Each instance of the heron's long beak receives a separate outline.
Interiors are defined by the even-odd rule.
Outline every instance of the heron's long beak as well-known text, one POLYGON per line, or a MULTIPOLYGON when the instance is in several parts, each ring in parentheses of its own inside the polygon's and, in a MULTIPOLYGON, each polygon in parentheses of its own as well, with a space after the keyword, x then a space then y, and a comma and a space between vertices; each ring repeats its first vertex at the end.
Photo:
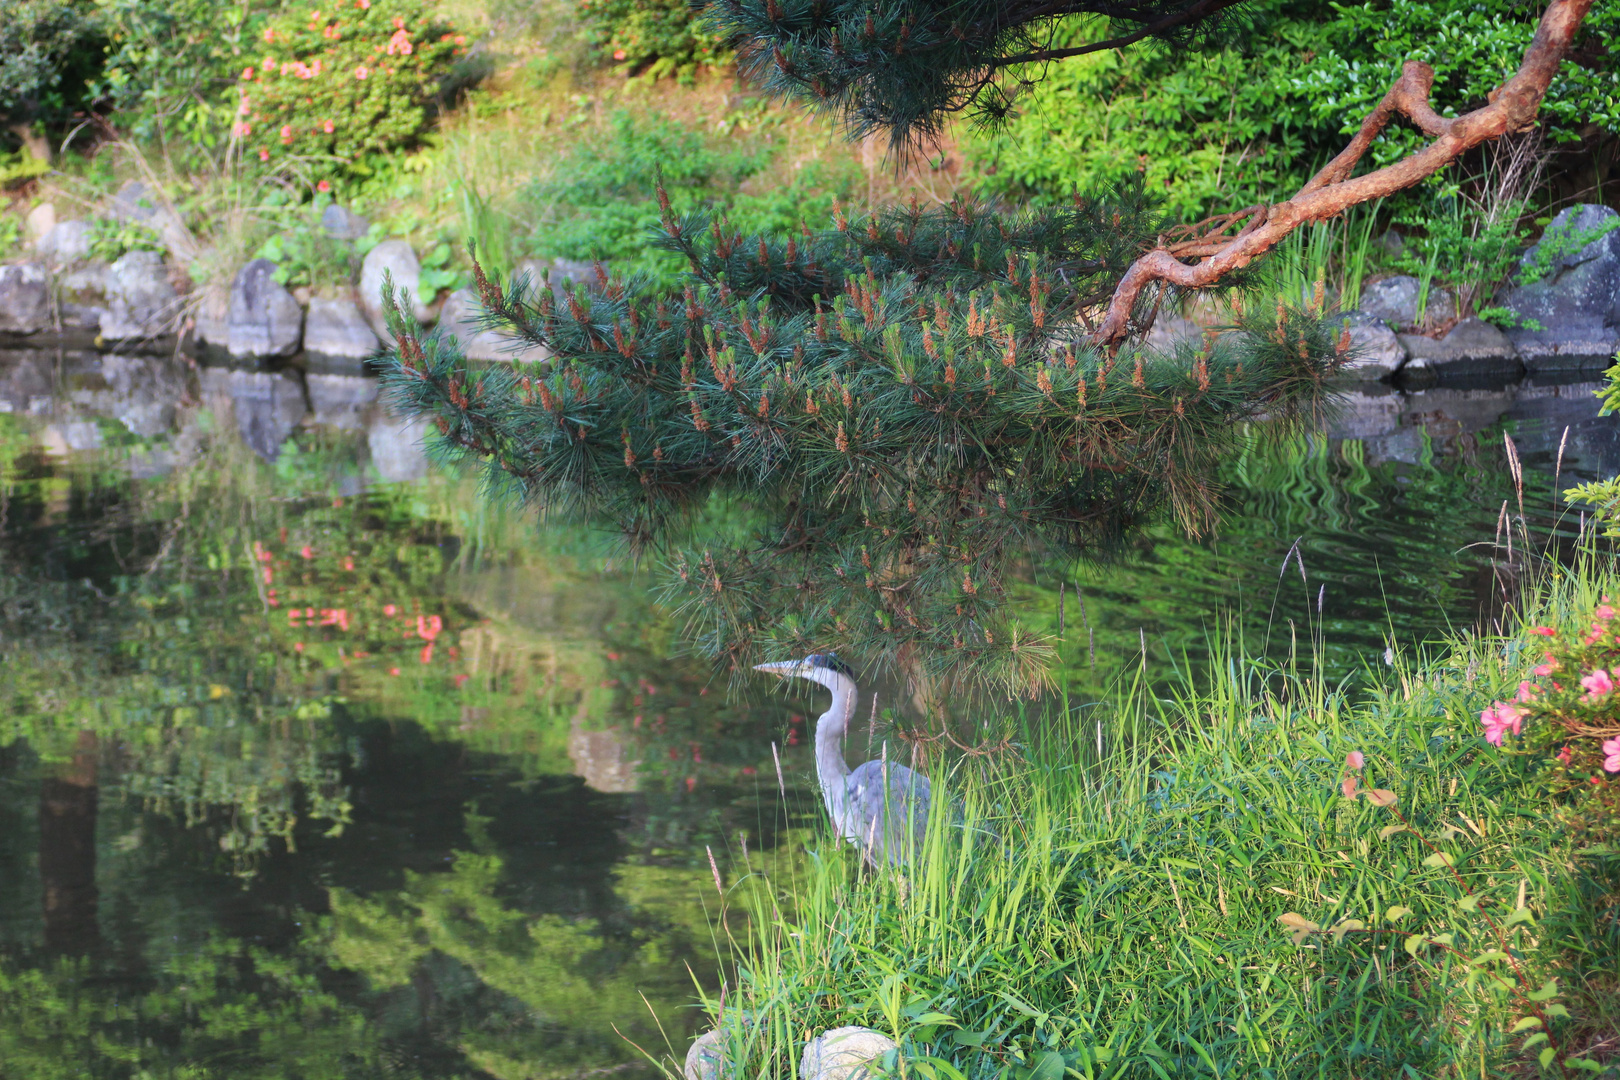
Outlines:
POLYGON ((755 665, 754 670, 775 674, 781 677, 787 677, 796 674, 801 665, 802 661, 782 661, 755 665))

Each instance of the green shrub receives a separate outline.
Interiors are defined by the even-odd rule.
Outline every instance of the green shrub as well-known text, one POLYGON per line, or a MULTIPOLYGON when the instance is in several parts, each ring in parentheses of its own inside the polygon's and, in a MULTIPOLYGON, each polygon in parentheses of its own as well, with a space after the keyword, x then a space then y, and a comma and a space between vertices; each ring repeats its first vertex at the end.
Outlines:
MULTIPOLYGON (((1054 64, 1022 102, 1022 111, 1003 131, 970 135, 965 149, 989 174, 986 184, 992 191, 1051 200, 1123 172, 1144 172, 1150 189, 1167 191, 1172 210, 1188 218, 1284 197, 1339 149, 1396 78, 1404 59, 1423 59, 1436 67, 1435 106, 1445 116, 1474 107, 1519 64, 1543 5, 1504 0, 1397 0, 1329 5, 1285 0, 1259 0, 1250 11, 1257 24, 1241 43, 1211 55, 1177 54, 1144 46, 1054 64)), ((1620 71, 1603 62, 1584 68, 1567 60, 1553 84, 1542 112, 1550 137, 1563 142, 1593 128, 1620 133, 1620 71)), ((1580 54, 1605 57, 1620 45, 1620 0, 1597 0, 1585 24, 1580 54)), ((1396 122, 1374 144, 1368 160, 1379 165, 1403 155, 1423 139, 1411 126, 1396 122)), ((1056 47, 1091 38, 1077 22, 1059 33, 1056 47)))
POLYGON ((317 171, 328 171, 333 160, 351 161, 365 153, 397 151, 415 143, 428 121, 428 106, 467 44, 429 0, 347 0, 334 9, 289 11, 265 22, 239 74, 238 118, 232 130, 246 152, 275 167, 299 159, 314 161, 317 171))
POLYGON ((586 38, 602 58, 617 64, 624 73, 658 77, 671 74, 684 81, 690 79, 701 65, 719 64, 727 57, 722 36, 709 30, 685 0, 580 0, 579 9, 586 22, 586 38))
POLYGON ((762 194, 742 194, 738 186, 767 168, 774 154, 770 143, 755 136, 747 140, 712 137, 658 114, 641 120, 623 110, 615 114, 604 139, 582 139, 545 180, 531 184, 524 195, 540 225, 529 245, 530 253, 550 257, 614 262, 621 271, 651 272, 672 283, 686 267, 684 258, 650 247, 647 237, 660 223, 655 191, 660 176, 675 205, 683 211, 705 204, 724 208, 735 226, 746 231, 795 230, 802 221, 818 226, 828 221, 834 199, 845 191, 839 179, 814 166, 800 171, 791 183, 772 186, 762 194))
POLYGON ((143 140, 161 137, 178 152, 190 147, 212 148, 225 141, 236 103, 226 94, 252 45, 254 23, 264 18, 264 9, 249 4, 221 5, 205 0, 108 0, 100 7, 108 41, 105 63, 95 80, 93 94, 114 106, 109 121, 118 129, 143 140))

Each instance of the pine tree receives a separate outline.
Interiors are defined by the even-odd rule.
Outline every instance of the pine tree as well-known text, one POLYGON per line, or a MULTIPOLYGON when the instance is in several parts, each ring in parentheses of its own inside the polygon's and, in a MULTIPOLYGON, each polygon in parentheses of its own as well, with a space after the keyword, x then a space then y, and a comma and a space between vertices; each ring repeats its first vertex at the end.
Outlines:
MULTIPOLYGON (((1069 206, 1007 214, 961 199, 944 208, 901 207, 785 237, 743 235, 703 209, 677 214, 661 191, 661 246, 685 256, 691 273, 678 293, 600 270, 593 286, 476 279, 489 322, 553 353, 541 364, 470 365, 451 336, 421 332, 389 297, 397 346, 383 378, 398 408, 432 418, 452 455, 484 463, 488 486, 574 520, 610 525, 662 566, 664 598, 684 616, 691 642, 734 674, 761 660, 825 651, 922 679, 934 694, 970 687, 1026 692, 1044 684, 1052 646, 1016 622, 1010 597, 1029 559, 1097 555, 1165 511, 1196 536, 1217 523, 1216 468, 1245 424, 1264 415, 1273 434, 1321 416, 1349 337, 1317 297, 1298 309, 1242 307, 1230 328, 1164 355, 1145 348, 1139 337, 1181 271, 1228 280, 1253 258, 1254 236, 1285 235, 1301 205, 1380 176, 1349 177, 1367 134, 1289 203, 1248 209, 1177 232, 1138 182, 1076 196, 1069 206)), ((975 1, 930 15, 922 0, 721 0, 721 14, 783 81, 904 139, 965 100, 948 75, 1028 47, 1050 8, 975 1), (909 76, 869 73, 927 48, 935 53, 909 76)), ((1486 137, 1478 114, 1436 124, 1411 63, 1364 134, 1400 113, 1435 131, 1452 155, 1486 137)), ((1217 16, 1231 5, 1207 1, 1091 7, 1177 44, 1196 34, 1192 15, 1217 16)), ((1484 112, 1492 123, 1522 123, 1523 87, 1511 81, 1484 112)), ((1585 10, 1582 0, 1554 0, 1548 16, 1575 20, 1547 48, 1564 49, 1585 10)))

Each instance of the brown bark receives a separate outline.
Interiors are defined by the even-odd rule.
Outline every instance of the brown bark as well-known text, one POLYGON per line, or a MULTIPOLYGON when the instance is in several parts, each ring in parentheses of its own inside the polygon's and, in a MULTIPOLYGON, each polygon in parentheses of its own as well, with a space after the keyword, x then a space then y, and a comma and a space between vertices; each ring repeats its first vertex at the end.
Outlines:
POLYGON ((99 799, 97 772, 98 739, 92 732, 81 732, 70 767, 40 781, 39 863, 42 885, 45 947, 52 952, 82 955, 93 951, 100 940, 97 918, 98 896, 96 881, 96 831, 99 799))
POLYGON ((1593 0, 1551 0, 1517 73, 1491 94, 1487 105, 1451 120, 1438 115, 1428 101, 1435 75, 1428 65, 1411 60, 1377 107, 1367 116, 1351 143, 1287 201, 1268 207, 1254 207, 1201 222, 1191 238, 1161 245, 1135 261, 1118 284, 1105 315, 1092 336, 1095 343, 1113 352, 1131 332, 1131 315, 1144 288, 1156 282, 1180 288, 1207 288, 1266 252, 1301 225, 1332 218, 1354 205, 1382 198, 1421 182, 1481 143, 1531 126, 1549 85, 1591 5, 1593 0), (1352 179, 1351 172, 1384 127, 1398 114, 1407 118, 1434 141, 1400 161, 1352 179), (1237 234, 1226 236, 1226 230, 1245 217, 1249 220, 1237 234))

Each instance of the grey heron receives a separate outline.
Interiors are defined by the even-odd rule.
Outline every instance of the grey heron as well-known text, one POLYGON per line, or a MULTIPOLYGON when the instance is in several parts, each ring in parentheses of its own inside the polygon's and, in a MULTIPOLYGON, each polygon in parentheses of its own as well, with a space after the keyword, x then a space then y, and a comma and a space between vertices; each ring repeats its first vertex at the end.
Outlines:
POLYGON ((841 742, 855 709, 859 693, 849 668, 833 654, 812 654, 803 660, 760 664, 754 668, 786 678, 798 677, 820 684, 832 692, 832 706, 818 718, 815 735, 815 755, 819 782, 831 821, 840 836, 856 844, 869 864, 904 865, 914 850, 920 850, 926 830, 931 798, 929 779, 902 765, 884 760, 868 761, 851 770, 844 757, 841 742))

